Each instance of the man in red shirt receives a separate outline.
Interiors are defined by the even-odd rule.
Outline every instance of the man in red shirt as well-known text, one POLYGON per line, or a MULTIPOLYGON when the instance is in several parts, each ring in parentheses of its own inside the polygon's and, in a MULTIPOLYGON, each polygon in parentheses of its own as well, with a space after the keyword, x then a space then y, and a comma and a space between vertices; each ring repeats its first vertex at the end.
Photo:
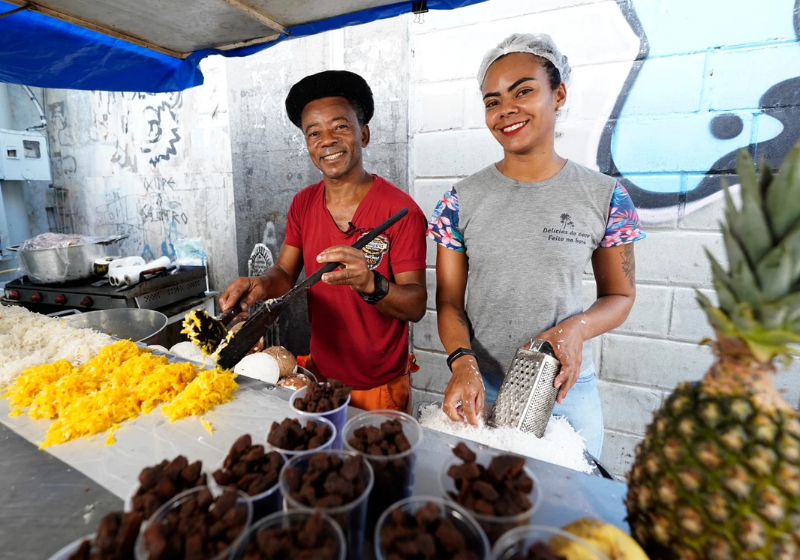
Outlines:
POLYGON ((310 351, 314 366, 326 378, 337 379, 354 388, 350 404, 363 409, 410 409, 410 381, 408 373, 408 321, 418 322, 425 313, 427 295, 425 286, 426 218, 411 197, 381 177, 365 172, 362 155, 370 140, 369 122, 375 110, 370 88, 360 76, 346 71, 327 71, 304 78, 292 87, 285 102, 289 119, 302 130, 312 162, 323 173, 323 182, 306 187, 294 197, 288 215, 285 238, 276 263, 264 276, 239 278, 226 289, 219 302, 224 311, 239 303, 244 310, 257 301, 281 296, 294 286, 303 267, 309 275, 328 262, 341 262, 344 266, 326 275, 307 294, 311 334, 310 351), (410 213, 361 250, 353 249, 350 245, 405 206, 410 213))

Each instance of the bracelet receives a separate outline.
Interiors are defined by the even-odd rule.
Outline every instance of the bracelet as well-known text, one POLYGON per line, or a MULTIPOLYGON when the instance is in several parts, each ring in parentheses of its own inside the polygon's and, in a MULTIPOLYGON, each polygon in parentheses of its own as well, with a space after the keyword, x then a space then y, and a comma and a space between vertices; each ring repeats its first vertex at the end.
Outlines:
POLYGON ((470 355, 474 357, 476 353, 472 350, 467 348, 458 348, 448 356, 447 360, 447 364, 448 368, 452 371, 452 363, 459 358, 466 355, 470 355))

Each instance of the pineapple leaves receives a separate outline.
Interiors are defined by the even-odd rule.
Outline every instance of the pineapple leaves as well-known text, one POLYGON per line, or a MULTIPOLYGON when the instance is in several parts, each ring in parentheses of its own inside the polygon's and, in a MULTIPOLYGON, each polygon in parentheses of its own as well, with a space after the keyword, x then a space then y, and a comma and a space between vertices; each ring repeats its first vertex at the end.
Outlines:
POLYGON ((740 245, 724 222, 721 226, 730 267, 730 286, 738 301, 746 302, 752 306, 757 306, 762 300, 761 294, 759 293, 757 280, 740 245))
POLYGON ((737 331, 736 326, 722 310, 714 306, 707 296, 696 290, 696 295, 698 303, 706 314, 712 326, 725 336, 735 336, 737 331))
POLYGON ((744 340, 748 347, 756 358, 763 363, 770 363, 775 356, 798 355, 798 349, 790 345, 795 345, 800 344, 800 335, 791 332, 780 330, 758 330, 756 331, 746 332, 740 333, 740 337, 744 340))
POLYGON ((792 274, 792 255, 783 243, 770 251, 765 258, 758 263, 756 270, 764 300, 771 301, 789 293, 793 281, 792 274))
POLYGON ((737 302, 736 298, 731 290, 731 284, 730 279, 727 274, 719 263, 709 250, 705 249, 706 254, 711 264, 713 280, 714 285, 717 292, 720 303, 720 307, 727 312, 731 313, 737 302))
POLYGON ((775 237, 780 240, 787 232, 800 218, 800 144, 796 144, 787 155, 778 174, 767 189, 766 208, 771 221, 772 230, 775 237))
POLYGON ((759 165, 761 169, 760 184, 759 184, 762 200, 765 200, 768 188, 774 177, 772 170, 766 159, 762 157, 759 165))
POLYGON ((781 242, 781 245, 785 246, 791 255, 792 265, 791 275, 794 283, 800 280, 800 220, 798 220, 786 236, 781 242))
POLYGON ((727 222, 732 232, 743 247, 752 264, 759 262, 773 246, 772 235, 766 218, 763 212, 758 178, 750 155, 744 150, 740 149, 736 169, 740 180, 742 204, 740 212, 736 210, 726 182, 722 181, 725 193, 727 222))

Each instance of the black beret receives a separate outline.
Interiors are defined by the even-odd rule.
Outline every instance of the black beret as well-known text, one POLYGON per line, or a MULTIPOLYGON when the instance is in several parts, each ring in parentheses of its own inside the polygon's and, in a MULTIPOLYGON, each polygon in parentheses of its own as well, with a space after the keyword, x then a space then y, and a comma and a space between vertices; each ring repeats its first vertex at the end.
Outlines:
POLYGON ((343 97, 349 101, 364 120, 360 124, 367 124, 371 119, 374 113, 374 102, 370 87, 362 77, 349 71, 324 71, 304 78, 295 84, 290 90, 285 102, 287 114, 292 123, 301 129, 301 117, 304 107, 309 103, 318 99, 329 97, 343 97))

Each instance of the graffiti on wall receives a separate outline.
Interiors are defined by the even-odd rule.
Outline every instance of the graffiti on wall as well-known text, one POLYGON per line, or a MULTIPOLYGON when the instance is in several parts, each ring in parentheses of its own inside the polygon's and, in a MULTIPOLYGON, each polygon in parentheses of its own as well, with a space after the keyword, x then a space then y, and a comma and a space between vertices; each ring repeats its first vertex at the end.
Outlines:
POLYGON ((655 221, 673 214, 676 203, 689 212, 720 198, 722 177, 735 173, 736 151, 745 147, 755 159, 764 158, 773 168, 778 166, 791 146, 800 139, 800 0, 769 0, 757 8, 746 0, 673 1, 645 0, 617 0, 620 9, 642 45, 602 135, 596 158, 600 169, 621 178, 637 205, 655 221))

